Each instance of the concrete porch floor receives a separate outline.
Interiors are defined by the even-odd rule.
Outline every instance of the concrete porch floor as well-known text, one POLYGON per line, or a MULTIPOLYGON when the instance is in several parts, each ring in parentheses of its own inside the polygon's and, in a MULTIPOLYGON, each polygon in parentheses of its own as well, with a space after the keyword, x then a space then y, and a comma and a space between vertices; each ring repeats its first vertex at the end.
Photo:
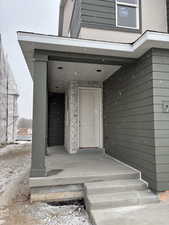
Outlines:
POLYGON ((63 146, 59 146, 53 147, 48 148, 48 156, 46 156, 46 165, 47 177, 30 178, 30 187, 38 187, 58 185, 75 184, 82 184, 85 182, 89 182, 106 180, 115 179, 122 179, 139 178, 140 173, 136 170, 104 154, 104 151, 99 149, 93 149, 81 150, 79 153, 71 155, 65 151, 63 146))

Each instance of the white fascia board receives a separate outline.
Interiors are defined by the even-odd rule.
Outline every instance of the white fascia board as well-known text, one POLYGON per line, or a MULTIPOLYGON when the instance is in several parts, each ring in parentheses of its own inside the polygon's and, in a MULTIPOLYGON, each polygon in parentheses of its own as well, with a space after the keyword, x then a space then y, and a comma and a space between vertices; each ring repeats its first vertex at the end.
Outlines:
POLYGON ((161 44, 159 43, 163 44, 167 43, 168 45, 169 41, 169 34, 167 33, 162 33, 147 31, 144 35, 139 38, 133 45, 133 50, 134 52, 138 50, 137 49, 141 47, 148 42, 150 43, 151 47, 158 47, 158 44, 161 44), (156 42, 157 44, 155 44, 156 42))
POLYGON ((33 74, 33 63, 32 63, 34 56, 34 50, 37 49, 56 51, 70 52, 74 52, 88 54, 93 54, 110 56, 130 58, 139 58, 151 48, 156 48, 169 49, 169 34, 165 33, 160 33, 151 31, 147 31, 137 40, 133 44, 118 43, 99 41, 81 39, 77 39, 61 37, 49 35, 35 34, 34 33, 18 32, 18 40, 22 49, 26 61, 31 74, 33 74))
POLYGON ((165 33, 160 33, 151 31, 147 31, 135 42, 131 44, 120 43, 110 42, 98 41, 82 39, 77 39, 45 35, 30 33, 18 32, 18 39, 24 52, 24 54, 29 51, 33 51, 37 48, 47 50, 54 50, 71 51, 92 54, 96 54, 100 55, 105 54, 108 56, 117 56, 134 58, 138 58, 144 54, 147 51, 152 48, 160 48, 169 49, 169 34, 165 33), (28 47, 26 50, 25 43, 28 47))
POLYGON ((77 39, 60 37, 55 36, 41 35, 29 33, 26 33, 18 32, 18 38, 19 42, 24 42, 37 43, 53 45, 58 46, 72 47, 83 48, 91 49, 106 50, 125 52, 132 52, 132 48, 131 44, 114 43, 112 42, 97 41, 81 39, 77 39))

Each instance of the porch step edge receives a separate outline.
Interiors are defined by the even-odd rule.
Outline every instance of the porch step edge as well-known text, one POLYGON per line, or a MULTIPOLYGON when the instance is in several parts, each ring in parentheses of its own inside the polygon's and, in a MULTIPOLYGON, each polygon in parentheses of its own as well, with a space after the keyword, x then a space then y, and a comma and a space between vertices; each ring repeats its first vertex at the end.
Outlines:
MULTIPOLYGON (((91 221, 93 225, 108 225, 113 224, 113 219, 116 218, 117 215, 120 216, 122 212, 127 212, 132 214, 132 211, 136 212, 135 211, 140 209, 147 208, 147 210, 148 210, 152 209, 147 207, 152 207, 156 206, 157 203, 151 203, 147 205, 145 204, 141 205, 137 205, 124 207, 115 208, 101 209, 91 210, 89 214, 90 220, 91 221)), ((115 225, 117 221, 118 220, 116 220, 115 225)), ((117 223, 120 224, 120 223, 121 222, 117 223)))
POLYGON ((72 200, 78 200, 84 198, 84 194, 83 187, 82 185, 64 185, 64 186, 46 187, 35 188, 31 188, 31 192, 30 197, 31 202, 37 202, 41 201, 46 202, 53 202, 51 201, 62 202, 72 200))
POLYGON ((86 194, 98 194, 119 192, 125 192, 131 190, 146 190, 147 188, 147 184, 140 180, 130 179, 131 180, 126 179, 128 180, 120 180, 110 181, 98 182, 86 183, 85 182, 84 187, 86 194))
POLYGON ((30 187, 43 187, 60 185, 79 184, 87 183, 92 182, 97 182, 115 180, 134 179, 139 179, 140 177, 140 173, 138 172, 133 172, 131 173, 112 174, 111 174, 99 176, 94 176, 90 175, 84 178, 84 177, 62 177, 53 176, 45 177, 33 177, 29 178, 29 183, 30 187))
POLYGON ((137 191, 119 192, 115 193, 97 194, 87 195, 86 202, 87 207, 88 211, 95 209, 99 209, 114 208, 126 206, 137 205, 141 205, 146 204, 159 202, 159 200, 158 196, 152 193, 151 191, 147 190, 145 191, 137 191))

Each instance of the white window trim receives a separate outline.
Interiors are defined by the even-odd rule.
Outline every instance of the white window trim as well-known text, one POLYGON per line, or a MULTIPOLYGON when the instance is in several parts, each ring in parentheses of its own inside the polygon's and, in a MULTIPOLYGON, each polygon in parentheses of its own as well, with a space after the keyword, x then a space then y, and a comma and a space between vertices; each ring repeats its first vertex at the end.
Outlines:
POLYGON ((116 7, 115 5, 116 9, 116 27, 125 28, 129 29, 138 30, 140 27, 140 14, 139 16, 140 12, 140 7, 139 0, 137 0, 137 3, 135 4, 128 3, 124 2, 120 2, 117 0, 116 1, 116 7), (136 23, 136 27, 134 27, 122 26, 118 25, 118 5, 127 6, 136 8, 136 21, 137 19, 136 23))

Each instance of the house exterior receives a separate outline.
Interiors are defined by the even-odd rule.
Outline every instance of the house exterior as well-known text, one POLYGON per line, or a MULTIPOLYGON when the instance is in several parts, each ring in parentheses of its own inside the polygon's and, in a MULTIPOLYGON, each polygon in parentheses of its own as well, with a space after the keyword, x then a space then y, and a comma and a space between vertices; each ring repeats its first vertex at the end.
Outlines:
POLYGON ((75 154, 86 148, 103 148, 107 154, 139 170, 151 189, 157 192, 169 190, 169 62, 168 1, 164 0, 80 0, 62 0, 60 5, 59 36, 55 36, 18 32, 18 39, 34 81, 34 111, 31 178, 46 177, 45 156, 47 152, 47 146, 64 145, 66 151, 71 154, 75 154))
POLYGON ((167 22, 167 17, 166 0, 159 1, 155 0, 146 1, 146 0, 138 1, 140 0, 118 0, 120 1, 112 0, 105 0, 101 1, 97 0, 93 1, 84 0, 74 1, 61 1, 60 16, 60 24, 59 35, 68 36, 76 38, 81 38, 86 39, 125 43, 131 43, 135 41, 139 38, 141 34, 148 30, 151 30, 159 32, 167 32, 168 27, 167 22))
POLYGON ((16 137, 16 133, 18 114, 17 100, 18 98, 18 92, 16 83, 8 62, 6 54, 5 55, 2 45, 0 40, 0 113, 0 144, 13 143, 16 137))

